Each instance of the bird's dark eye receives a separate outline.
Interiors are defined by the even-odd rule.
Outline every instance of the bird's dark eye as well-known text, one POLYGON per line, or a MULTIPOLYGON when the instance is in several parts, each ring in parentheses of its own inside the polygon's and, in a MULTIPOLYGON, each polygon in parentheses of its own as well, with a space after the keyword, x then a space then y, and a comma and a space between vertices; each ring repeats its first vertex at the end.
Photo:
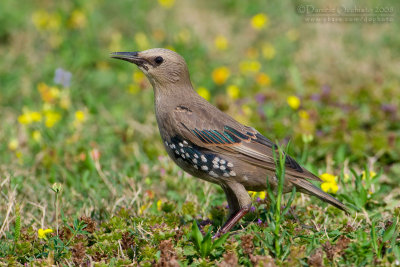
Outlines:
POLYGON ((160 56, 158 56, 154 59, 155 63, 160 64, 163 62, 163 58, 160 56))

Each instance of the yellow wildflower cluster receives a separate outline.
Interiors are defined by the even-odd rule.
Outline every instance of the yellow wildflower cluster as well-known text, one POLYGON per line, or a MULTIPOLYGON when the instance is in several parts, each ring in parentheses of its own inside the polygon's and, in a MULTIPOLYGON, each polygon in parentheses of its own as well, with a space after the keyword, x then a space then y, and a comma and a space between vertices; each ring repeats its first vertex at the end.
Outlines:
POLYGON ((54 13, 50 13, 45 10, 39 10, 35 12, 34 12, 32 16, 32 21, 34 25, 38 30, 49 31, 55 31, 59 30, 61 23, 61 16, 58 14, 54 13))
POLYGON ((60 96, 60 90, 56 87, 51 87, 46 84, 42 82, 38 84, 38 90, 40 94, 43 101, 47 103, 54 103, 60 96))
POLYGON ((259 30, 260 30, 268 26, 269 20, 268 16, 267 15, 262 13, 259 13, 255 15, 251 18, 251 24, 254 29, 259 30))
POLYGON ((266 192, 264 191, 258 192, 252 191, 248 191, 248 192, 252 198, 256 198, 259 197, 261 199, 265 199, 266 197, 266 192))
POLYGON ((321 189, 326 192, 336 194, 339 188, 336 179, 337 181, 337 177, 333 175, 328 173, 323 173, 325 174, 321 174, 320 177, 321 178, 323 182, 321 185, 321 189))
POLYGON ((298 114, 300 118, 299 122, 299 126, 298 129, 300 130, 304 142, 307 143, 311 142, 313 139, 313 135, 315 132, 315 122, 312 120, 311 119, 309 114, 305 109, 304 111, 303 109, 298 111, 298 114))
POLYGON ((210 93, 207 88, 203 87, 200 87, 196 90, 199 95, 208 101, 210 100, 210 93))
POLYGON ((238 86, 234 85, 229 85, 226 90, 227 91, 227 95, 232 99, 236 99, 239 98, 240 92, 240 90, 238 86))
POLYGON ((217 50, 226 50, 228 46, 228 41, 225 36, 221 35, 219 35, 215 38, 214 43, 214 44, 217 50))
POLYGON ((260 71, 261 67, 261 65, 259 61, 255 60, 247 60, 240 62, 239 67, 241 72, 245 74, 248 73, 256 73, 260 71))
POLYGON ((158 0, 159 5, 164 8, 167 9, 171 8, 173 5, 174 7, 175 1, 176 0, 158 0))
POLYGON ((52 229, 44 229, 40 228, 38 231, 38 238, 41 239, 47 239, 47 235, 54 232, 52 229))
POLYGON ((221 66, 213 70, 212 74, 212 78, 214 82, 218 85, 220 85, 224 84, 229 77, 230 76, 230 72, 229 68, 225 66, 221 66))
POLYGON ((42 116, 40 112, 36 111, 30 111, 29 109, 25 108, 23 110, 23 114, 22 114, 18 117, 18 121, 20 124, 27 125, 31 124, 35 122, 39 122, 42 120, 42 116))
POLYGON ((267 74, 263 73, 259 73, 256 77, 256 81, 258 85, 263 86, 269 86, 271 84, 271 80, 269 76, 267 74))
POLYGON ((300 107, 301 103, 300 98, 296 97, 298 96, 292 95, 287 98, 287 103, 293 110, 297 110, 300 107))
POLYGON ((263 45, 261 49, 262 49, 262 54, 264 58, 269 60, 275 57, 276 51, 273 45, 269 43, 267 43, 263 45))
POLYGON ((68 22, 68 26, 71 28, 78 29, 84 28, 86 25, 86 20, 87 22, 86 15, 82 10, 76 9, 71 14, 70 18, 68 22))

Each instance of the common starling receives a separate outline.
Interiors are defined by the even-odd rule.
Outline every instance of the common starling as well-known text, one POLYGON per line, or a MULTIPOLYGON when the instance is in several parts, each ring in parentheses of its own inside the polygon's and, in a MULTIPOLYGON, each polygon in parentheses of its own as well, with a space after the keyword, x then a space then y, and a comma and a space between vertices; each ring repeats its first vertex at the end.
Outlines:
MULTIPOLYGON (((194 176, 221 186, 226 195, 230 213, 229 217, 216 236, 227 233, 251 208, 251 199, 247 191, 262 191, 267 189, 267 181, 272 188, 276 188, 278 183, 275 173, 274 151, 278 147, 252 127, 245 126, 235 120, 212 105, 196 93, 191 83, 188 69, 184 58, 175 52, 167 49, 156 48, 138 52, 114 52, 110 57, 127 61, 136 64, 142 72, 146 75, 153 87, 155 95, 155 112, 161 137, 164 143, 166 151, 175 163, 185 171, 194 176)), ((322 200, 348 213, 347 207, 339 201, 312 184, 309 180, 320 181, 322 180, 299 165, 294 159, 286 154, 284 189, 285 193, 292 191, 293 186, 300 192, 316 196, 322 200)))

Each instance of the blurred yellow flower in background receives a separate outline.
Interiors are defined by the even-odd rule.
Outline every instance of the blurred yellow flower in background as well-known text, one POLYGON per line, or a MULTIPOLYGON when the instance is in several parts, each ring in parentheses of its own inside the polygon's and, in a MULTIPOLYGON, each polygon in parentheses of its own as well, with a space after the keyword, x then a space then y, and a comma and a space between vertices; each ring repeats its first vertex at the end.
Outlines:
POLYGON ((204 87, 200 87, 196 90, 199 95, 208 101, 210 100, 210 92, 204 87))
POLYGON ((15 138, 13 138, 13 140, 12 138, 8 144, 8 148, 12 151, 14 151, 18 149, 19 145, 19 143, 17 139, 15 138))
POLYGON ((287 31, 286 34, 287 38, 291 41, 293 42, 296 41, 299 37, 299 33, 298 31, 294 29, 291 29, 287 31))
POLYGON ((60 95, 60 90, 56 87, 50 87, 46 84, 42 82, 43 83, 39 83, 37 88, 40 94, 43 101, 49 103, 53 103, 55 99, 57 99, 60 95))
POLYGON ((276 53, 276 51, 273 45, 269 43, 267 43, 263 45, 261 51, 262 49, 262 54, 264 58, 269 60, 270 59, 274 58, 276 53))
POLYGON ((40 131, 36 130, 32 132, 32 139, 37 142, 40 142, 41 140, 41 135, 40 131))
POLYGON ((81 10, 77 9, 73 11, 69 20, 68 24, 70 28, 76 28, 74 29, 84 28, 86 25, 86 14, 81 10))
POLYGON ((228 41, 223 35, 219 35, 215 38, 214 43, 215 47, 219 50, 226 50, 228 46, 228 41))
POLYGON ((172 8, 171 7, 174 5, 175 1, 176 0, 158 0, 159 5, 166 9, 172 8))
POLYGON ((144 50, 149 49, 149 42, 147 37, 145 33, 141 32, 134 34, 134 39, 139 49, 140 50, 144 50))
POLYGON ((218 85, 220 85, 224 84, 229 77, 230 75, 230 71, 228 67, 224 66, 220 67, 219 67, 213 70, 212 74, 212 78, 214 82, 218 85))
POLYGON ((239 97, 240 93, 240 88, 239 90, 238 86, 234 85, 229 85, 226 90, 226 91, 228 95, 231 99, 237 99, 239 97))
POLYGON ((28 125, 34 122, 40 122, 41 120, 41 115, 39 112, 35 111, 29 111, 29 110, 24 108, 23 113, 23 114, 18 117, 18 120, 20 124, 28 125))
POLYGON ((47 239, 47 236, 46 235, 54 232, 53 231, 52 229, 42 229, 41 227, 38 231, 38 238, 41 239, 47 239))
POLYGON ((239 64, 240 71, 243 73, 254 73, 259 72, 259 71, 261 68, 261 63, 256 60, 244 60, 246 61, 241 61, 239 64))
POLYGON ((139 71, 135 71, 132 76, 132 78, 134 82, 134 83, 138 84, 142 83, 145 79, 145 76, 143 72, 139 71))
POLYGON ((61 120, 61 114, 55 111, 51 110, 47 110, 46 112, 45 110, 45 126, 48 128, 52 128, 57 122, 61 120))
POLYGON ((49 30, 56 31, 60 28, 61 22, 61 16, 55 13, 50 13, 45 10, 37 10, 39 11, 35 11, 32 15, 32 21, 35 27, 39 30, 49 30))
POLYGON ((255 15, 251 18, 251 24, 254 29, 259 30, 268 26, 269 20, 268 16, 267 15, 262 13, 259 13, 255 15))
POLYGON ((309 119, 309 113, 305 110, 300 110, 298 113, 300 118, 305 119, 309 119))
POLYGON ((301 102, 299 98, 297 96, 293 95, 292 95, 287 98, 287 103, 293 110, 297 110, 300 106, 301 102))
MULTIPOLYGON (((369 172, 369 177, 370 179, 374 178, 377 174, 376 172, 372 171, 369 172)), ((365 169, 362 173, 362 180, 365 180, 366 178, 366 174, 365 169)))
POLYGON ((327 173, 324 173, 320 175, 320 177, 323 182, 321 185, 321 188, 324 192, 331 193, 335 194, 338 190, 339 188, 337 184, 336 179, 337 177, 331 174, 327 173))
POLYGON ((163 204, 161 199, 159 200, 158 200, 156 204, 157 206, 157 210, 160 211, 161 211, 162 205, 163 204))
POLYGON ((267 86, 271 84, 271 82, 270 78, 267 74, 263 73, 259 73, 256 78, 256 81, 258 85, 263 86, 267 86))

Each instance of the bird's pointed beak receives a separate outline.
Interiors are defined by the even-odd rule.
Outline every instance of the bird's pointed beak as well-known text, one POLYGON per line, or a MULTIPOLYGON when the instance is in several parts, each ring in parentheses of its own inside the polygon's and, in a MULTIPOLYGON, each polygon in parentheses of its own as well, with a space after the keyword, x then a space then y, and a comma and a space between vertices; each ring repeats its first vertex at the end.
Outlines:
POLYGON ((112 54, 111 52, 111 57, 114 58, 124 60, 133 63, 137 65, 141 65, 144 61, 139 55, 139 52, 113 52, 112 54))

